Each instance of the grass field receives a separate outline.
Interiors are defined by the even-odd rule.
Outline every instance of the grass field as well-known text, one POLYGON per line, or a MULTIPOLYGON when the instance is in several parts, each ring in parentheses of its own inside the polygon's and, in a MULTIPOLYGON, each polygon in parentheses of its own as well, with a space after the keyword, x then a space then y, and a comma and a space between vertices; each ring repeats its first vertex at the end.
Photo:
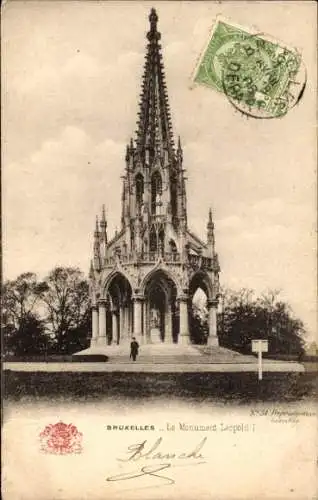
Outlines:
POLYGON ((122 373, 118 372, 108 373, 55 372, 51 373, 43 372, 18 372, 6 370, 4 380, 4 396, 7 400, 52 399, 74 401, 98 400, 108 398, 153 398, 165 396, 178 399, 190 399, 198 401, 211 400, 227 403, 244 404, 256 401, 288 402, 306 400, 314 400, 317 396, 317 379, 316 372, 294 373, 264 373, 263 380, 259 382, 255 373, 162 373, 122 373))

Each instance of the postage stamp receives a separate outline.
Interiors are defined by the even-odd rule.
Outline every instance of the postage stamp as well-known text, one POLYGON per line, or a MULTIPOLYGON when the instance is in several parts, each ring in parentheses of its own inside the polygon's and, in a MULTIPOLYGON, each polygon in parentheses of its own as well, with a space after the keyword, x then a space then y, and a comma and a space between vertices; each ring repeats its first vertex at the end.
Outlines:
POLYGON ((201 56, 193 74, 193 83, 206 86, 223 93, 235 107, 245 114, 258 118, 275 118, 283 116, 298 103, 304 92, 306 81, 306 72, 300 53, 295 49, 288 47, 280 42, 273 40, 267 35, 242 28, 218 16, 206 47, 201 56))

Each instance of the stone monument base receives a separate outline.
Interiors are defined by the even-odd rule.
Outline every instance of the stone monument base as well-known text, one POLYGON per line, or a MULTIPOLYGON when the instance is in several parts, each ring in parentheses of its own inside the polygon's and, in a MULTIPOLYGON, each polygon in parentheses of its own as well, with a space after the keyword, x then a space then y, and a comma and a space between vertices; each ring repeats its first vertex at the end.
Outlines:
MULTIPOLYGON (((136 339, 139 344, 139 355, 143 356, 172 356, 176 357, 181 356, 200 356, 197 349, 193 345, 180 343, 176 344, 172 343, 164 343, 164 342, 152 344, 153 343, 143 344, 138 337, 136 339)), ((112 358, 125 356, 129 357, 130 351, 130 340, 127 340, 118 345, 114 344, 101 346, 97 345, 81 351, 74 354, 74 356, 81 355, 97 355, 101 354, 112 358)))

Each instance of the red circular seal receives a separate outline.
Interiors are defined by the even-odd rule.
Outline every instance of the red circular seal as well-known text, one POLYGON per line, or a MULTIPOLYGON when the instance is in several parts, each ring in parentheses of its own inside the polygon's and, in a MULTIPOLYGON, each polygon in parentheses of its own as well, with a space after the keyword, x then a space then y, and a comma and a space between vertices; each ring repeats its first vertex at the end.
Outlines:
POLYGON ((47 425, 39 435, 41 444, 41 451, 48 453, 60 455, 81 453, 82 449, 82 439, 83 435, 78 430, 76 426, 72 424, 66 424, 60 421, 59 423, 47 425))

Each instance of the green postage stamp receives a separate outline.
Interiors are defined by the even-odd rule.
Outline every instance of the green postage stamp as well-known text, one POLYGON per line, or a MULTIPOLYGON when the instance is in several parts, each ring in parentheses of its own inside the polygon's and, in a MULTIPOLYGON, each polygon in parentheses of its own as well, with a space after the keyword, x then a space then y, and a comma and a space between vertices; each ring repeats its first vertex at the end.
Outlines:
POLYGON ((236 108, 248 115, 258 118, 272 118, 284 116, 300 99, 304 91, 306 80, 306 73, 300 53, 296 50, 280 43, 261 33, 254 33, 222 19, 218 18, 205 49, 194 72, 193 82, 212 88, 223 93, 236 108))

